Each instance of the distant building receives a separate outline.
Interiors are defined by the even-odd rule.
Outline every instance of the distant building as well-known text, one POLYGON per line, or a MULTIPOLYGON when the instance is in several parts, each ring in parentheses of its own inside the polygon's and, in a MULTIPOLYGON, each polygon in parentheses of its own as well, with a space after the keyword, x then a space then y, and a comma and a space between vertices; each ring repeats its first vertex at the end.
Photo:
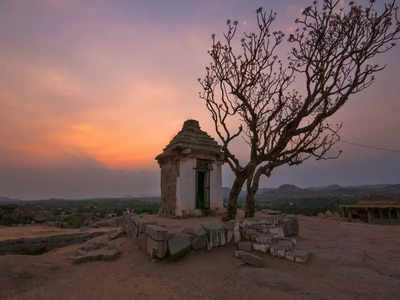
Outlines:
POLYGON ((340 205, 342 216, 349 221, 362 221, 367 223, 380 224, 400 224, 400 202, 383 202, 361 201, 354 205, 340 205))
POLYGON ((201 130, 198 121, 194 120, 188 120, 184 122, 182 130, 177 134, 156 158, 161 168, 161 202, 160 215, 169 216, 194 216, 205 215, 212 211, 217 211, 223 209, 221 167, 223 163, 223 155, 217 142, 205 132, 201 130))

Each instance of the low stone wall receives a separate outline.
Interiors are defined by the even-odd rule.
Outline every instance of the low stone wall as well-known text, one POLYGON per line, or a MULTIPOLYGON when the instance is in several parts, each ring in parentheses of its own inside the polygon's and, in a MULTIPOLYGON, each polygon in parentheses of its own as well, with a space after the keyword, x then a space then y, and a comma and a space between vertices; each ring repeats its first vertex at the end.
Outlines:
POLYGON ((152 258, 157 259, 163 259, 167 258, 176 259, 181 257, 192 250, 211 250, 214 248, 229 245, 236 244, 243 257, 243 251, 258 251, 297 262, 307 262, 309 254, 296 249, 296 237, 299 232, 299 227, 297 218, 283 215, 266 215, 262 217, 244 219, 242 222, 234 221, 230 221, 223 224, 213 223, 210 222, 201 224, 192 228, 185 228, 179 233, 170 233, 166 227, 158 225, 156 222, 147 220, 139 215, 132 215, 123 217, 122 224, 122 228, 126 232, 128 237, 135 240, 138 244, 139 248, 152 258))
POLYGON ((299 233, 299 227, 297 218, 292 216, 279 215, 267 216, 265 217, 246 219, 239 225, 240 237, 241 241, 237 240, 239 250, 251 251, 252 250, 270 254, 275 257, 284 258, 294 262, 302 263, 306 263, 310 257, 310 253, 307 251, 296 249, 297 242, 296 238, 299 233))
POLYGON ((183 229, 181 233, 170 233, 166 227, 160 226, 155 222, 149 221, 138 215, 133 215, 129 216, 125 216, 122 223, 122 229, 126 232, 128 237, 137 241, 139 247, 152 258, 161 259, 168 257, 173 259, 181 257, 192 250, 199 250, 206 249, 210 250, 213 248, 223 246, 231 242, 227 238, 227 230, 225 227, 215 223, 205 223, 195 227, 183 229))

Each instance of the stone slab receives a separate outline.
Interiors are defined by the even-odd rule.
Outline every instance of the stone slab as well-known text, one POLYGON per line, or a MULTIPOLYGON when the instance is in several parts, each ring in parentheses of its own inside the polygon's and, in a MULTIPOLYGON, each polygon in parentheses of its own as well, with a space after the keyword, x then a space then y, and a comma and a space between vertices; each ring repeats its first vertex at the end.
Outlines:
POLYGON ((311 253, 307 251, 303 250, 296 249, 293 254, 294 254, 296 264, 297 263, 302 263, 304 264, 308 262, 311 256, 311 253))
POLYGON ((177 259, 182 257, 188 253, 190 251, 191 247, 191 240, 189 236, 185 234, 180 234, 173 237, 168 240, 168 252, 171 258, 173 259, 177 259))
POLYGON ((159 241, 153 240, 152 238, 148 237, 147 237, 146 241, 147 245, 146 246, 146 250, 148 254, 152 258, 162 259, 167 255, 168 247, 167 240, 159 241))
POLYGON ((238 243, 238 248, 239 250, 250 251, 252 250, 252 243, 248 241, 242 241, 238 243))
POLYGON ((207 249, 210 250, 213 248, 225 245, 226 243, 226 236, 225 229, 222 225, 214 223, 202 223, 201 225, 203 228, 207 233, 208 238, 207 249))
POLYGON ((145 232, 152 240, 159 241, 164 241, 168 239, 168 231, 166 228, 156 225, 146 225, 145 228, 145 232))
POLYGON ((260 233, 256 236, 255 241, 258 244, 264 244, 269 245, 273 244, 276 240, 271 234, 260 233))
POLYGON ((253 250, 265 253, 268 253, 269 251, 270 246, 266 244, 261 244, 253 243, 254 244, 252 246, 253 250))
POLYGON ((236 221, 235 220, 232 220, 225 222, 223 225, 225 229, 226 230, 228 231, 229 230, 233 231, 236 221))
POLYGON ((202 223, 201 226, 207 233, 210 232, 212 232, 224 230, 224 227, 222 225, 215 223, 209 222, 211 223, 202 223))
POLYGON ((125 234, 122 230, 115 230, 117 231, 113 231, 108 234, 108 238, 109 240, 113 240, 121 237, 125 234))
POLYGON ((286 237, 293 236, 298 236, 299 232, 299 225, 297 217, 286 217, 281 221, 281 225, 283 229, 285 238, 286 237))
POLYGON ((279 227, 270 228, 268 232, 274 236, 272 237, 281 238, 285 237, 284 231, 282 227, 279 226, 279 227))
POLYGON ((102 261, 106 261, 113 260, 119 257, 121 253, 119 249, 113 248, 115 249, 101 249, 90 251, 86 253, 72 258, 73 262, 74 263, 78 264, 93 261, 97 261, 101 260, 102 261))
POLYGON ((264 267, 265 265, 265 264, 262 258, 258 256, 248 252, 240 250, 236 250, 235 253, 235 257, 239 258, 241 261, 248 265, 256 267, 264 267))
POLYGON ((207 233, 203 227, 199 226, 195 226, 197 227, 185 228, 183 231, 183 233, 191 235, 200 237, 202 236, 206 236, 207 234, 207 233))

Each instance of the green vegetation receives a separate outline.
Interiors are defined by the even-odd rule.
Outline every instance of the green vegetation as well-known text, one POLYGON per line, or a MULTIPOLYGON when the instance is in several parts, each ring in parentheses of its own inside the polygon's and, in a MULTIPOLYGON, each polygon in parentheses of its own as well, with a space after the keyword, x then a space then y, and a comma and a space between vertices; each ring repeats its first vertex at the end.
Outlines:
POLYGON ((332 212, 339 212, 340 208, 339 206, 345 204, 352 204, 358 202, 353 199, 345 201, 345 200, 333 197, 331 198, 303 198, 292 200, 294 199, 282 199, 271 201, 258 201, 256 204, 256 210, 266 209, 265 208, 282 211, 282 212, 290 214, 299 214, 311 216, 314 216, 321 212, 325 213, 328 209, 332 212))
POLYGON ((77 200, 55 199, 36 201, 18 201, 17 203, 0 205, 0 225, 32 224, 43 223, 65 228, 78 228, 82 226, 87 226, 101 220, 107 219, 118 216, 121 216, 126 209, 132 209, 135 213, 140 214, 146 213, 151 214, 156 214, 160 208, 159 198, 156 197, 152 198, 100 198, 77 200))

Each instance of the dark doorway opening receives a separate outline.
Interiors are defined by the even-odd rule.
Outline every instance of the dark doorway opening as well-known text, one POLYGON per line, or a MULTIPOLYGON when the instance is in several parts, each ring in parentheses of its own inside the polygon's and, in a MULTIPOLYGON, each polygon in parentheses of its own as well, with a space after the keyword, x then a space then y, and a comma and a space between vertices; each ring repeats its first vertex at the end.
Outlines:
POLYGON ((211 164, 208 160, 204 160, 198 159, 196 169, 196 209, 209 210, 210 208, 210 169, 211 164))

